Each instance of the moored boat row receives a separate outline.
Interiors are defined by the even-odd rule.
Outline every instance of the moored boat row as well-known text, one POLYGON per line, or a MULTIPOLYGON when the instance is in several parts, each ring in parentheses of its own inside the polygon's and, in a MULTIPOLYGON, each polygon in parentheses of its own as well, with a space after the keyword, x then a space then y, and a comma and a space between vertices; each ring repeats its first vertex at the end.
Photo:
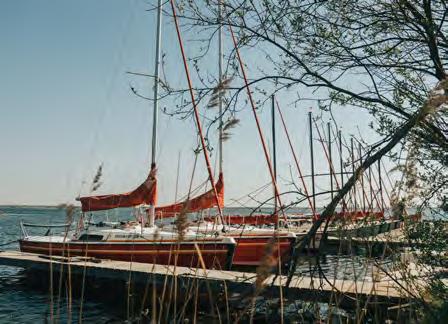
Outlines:
MULTIPOLYGON (((219 103, 219 167, 218 178, 215 182, 196 103, 183 47, 177 22, 176 27, 190 93, 196 125, 206 165, 211 189, 193 198, 189 196, 184 200, 161 206, 157 204, 157 171, 156 164, 159 75, 161 56, 161 26, 162 5, 160 1, 158 8, 156 50, 155 57, 152 143, 151 166, 146 180, 135 190, 121 194, 87 196, 79 198, 83 212, 78 227, 58 235, 33 236, 24 231, 20 244, 21 251, 50 255, 80 256, 139 262, 210 268, 230 269, 232 265, 258 266, 266 262, 273 266, 277 265, 286 266, 297 242, 306 235, 313 223, 320 216, 315 212, 316 206, 314 184, 314 170, 312 195, 308 195, 304 182, 303 186, 313 215, 283 215, 281 220, 278 212, 283 209, 276 179, 275 148, 273 154, 273 167, 271 162, 259 123, 253 100, 250 100, 271 176, 275 199, 273 215, 223 215, 222 210, 224 206, 224 180, 222 164, 223 159, 222 154, 223 124, 222 115, 223 93, 230 81, 224 78, 222 72, 222 56, 220 43, 220 64, 219 83, 213 91, 211 102, 219 103), (84 215, 92 212, 127 207, 143 207, 147 208, 147 213, 142 213, 134 223, 112 224, 102 227, 85 221, 84 215), (185 215, 203 211, 211 208, 218 208, 218 214, 192 224, 164 226, 155 223, 157 217, 182 219, 185 215)), ((365 219, 365 212, 356 212, 349 214, 343 213, 335 215, 334 219, 365 219)), ((323 232, 318 232, 313 239, 311 248, 315 249, 319 248, 323 232)), ((373 214, 376 220, 382 219, 385 215, 380 212, 373 214)), ((328 232, 337 231, 336 224, 328 232)), ((246 83, 249 98, 252 94, 246 83)), ((244 66, 240 60, 240 69, 244 71, 244 66)), ((329 177, 335 176, 333 167, 329 177)), ((173 17, 176 18, 173 6, 173 17)), ((355 225, 353 232, 358 231, 355 225)))

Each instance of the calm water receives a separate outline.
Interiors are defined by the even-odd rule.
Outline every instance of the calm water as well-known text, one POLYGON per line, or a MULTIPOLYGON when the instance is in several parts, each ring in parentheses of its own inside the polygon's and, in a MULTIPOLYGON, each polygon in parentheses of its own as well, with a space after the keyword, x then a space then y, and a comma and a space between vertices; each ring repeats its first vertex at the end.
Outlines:
MULTIPOLYGON (((50 295, 47 288, 29 287, 26 283, 26 277, 22 269, 2 266, 0 264, 0 323, 6 322, 27 323, 37 323, 44 322, 50 318, 50 311, 49 307, 50 295)), ((0 249, 4 250, 19 249, 16 241, 20 235, 20 229, 19 224, 20 220, 25 222, 42 224, 51 223, 64 223, 65 217, 65 210, 51 207, 0 207, 0 249)), ((358 256, 327 256, 320 258, 320 266, 328 278, 346 278, 361 277, 366 275, 369 281, 371 267, 366 265, 365 258, 358 256)), ((106 303, 97 298, 88 298, 83 305, 83 321, 88 322, 104 323, 121 322, 127 318, 126 307, 123 303, 124 297, 117 296, 116 304, 113 298, 106 303)), ((306 275, 317 271, 315 257, 305 258, 296 272, 306 275)), ((97 220, 102 219, 116 220, 129 218, 130 211, 125 209, 98 216, 97 220)), ((58 313, 62 322, 67 322, 68 302, 62 297, 58 308, 53 310, 54 314, 58 313)), ((78 322, 79 305, 80 301, 75 298, 72 302, 72 322, 78 322)), ((244 214, 248 211, 239 209, 232 212, 244 214)), ((37 229, 32 229, 34 233, 37 229)))
MULTIPOLYGON (((0 266, 0 323, 38 323, 45 322, 50 319, 50 311, 49 307, 50 295, 45 288, 30 287, 26 283, 26 278, 23 269, 11 267, 0 266)), ((18 249, 18 245, 15 241, 19 238, 20 234, 19 221, 42 224, 49 223, 63 223, 65 218, 65 210, 55 208, 39 207, 0 207, 0 244, 11 243, 0 247, 2 250, 18 249)), ((83 317, 84 321, 101 323, 112 322, 123 318, 121 312, 115 312, 114 308, 91 300, 89 300, 83 304, 83 317)), ((60 313, 61 322, 67 322, 67 311, 68 303, 63 297, 59 305, 59 309, 55 309, 54 313, 60 313)), ((79 300, 74 299, 72 303, 72 318, 73 322, 78 322, 79 300)))

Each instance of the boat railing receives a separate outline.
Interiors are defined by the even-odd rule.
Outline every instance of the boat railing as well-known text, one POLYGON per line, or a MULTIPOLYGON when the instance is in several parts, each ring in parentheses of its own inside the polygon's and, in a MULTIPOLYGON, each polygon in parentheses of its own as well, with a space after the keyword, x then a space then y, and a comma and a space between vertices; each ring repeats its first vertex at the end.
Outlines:
POLYGON ((30 236, 27 230, 27 227, 42 228, 46 228, 48 229, 45 235, 45 237, 49 235, 52 228, 65 228, 67 231, 74 223, 53 224, 44 224, 26 223, 22 221, 20 221, 20 226, 22 233, 23 237, 25 237, 25 238, 30 236))
POLYGON ((107 227, 118 228, 124 225, 128 222, 124 221, 115 221, 117 222, 109 221, 101 221, 97 222, 93 221, 86 221, 85 224, 97 227, 107 227))

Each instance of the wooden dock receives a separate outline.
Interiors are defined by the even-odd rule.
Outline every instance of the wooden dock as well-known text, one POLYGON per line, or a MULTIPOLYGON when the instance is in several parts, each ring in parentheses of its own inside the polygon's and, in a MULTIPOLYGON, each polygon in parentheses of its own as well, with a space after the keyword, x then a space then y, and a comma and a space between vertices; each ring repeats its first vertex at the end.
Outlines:
MULTIPOLYGON (((167 279, 178 281, 181 288, 183 283, 195 280, 213 290, 220 289, 225 285, 230 296, 236 296, 253 291, 257 278, 256 273, 246 272, 211 270, 150 264, 136 263, 107 260, 88 260, 77 257, 69 259, 61 257, 48 257, 14 251, 0 252, 0 265, 20 267, 32 272, 43 271, 56 273, 70 269, 72 275, 81 275, 85 272, 86 278, 128 281, 131 275, 133 283, 159 282, 166 282, 167 279)), ((414 297, 407 292, 407 284, 403 282, 398 282, 379 274, 376 281, 360 281, 331 279, 328 281, 315 277, 294 276, 290 285, 286 287, 286 276, 270 276, 264 281, 265 289, 260 293, 270 297, 278 297, 281 289, 283 297, 288 299, 315 300, 336 303, 341 306, 352 305, 363 300, 374 300, 376 306, 380 305, 387 306, 400 304, 414 297)))
POLYGON ((362 237, 349 237, 343 236, 339 237, 334 235, 329 235, 326 242, 328 244, 331 246, 340 246, 346 248, 346 249, 351 248, 363 247, 382 251, 387 248, 400 248, 409 246, 409 243, 406 239, 402 228, 398 228, 383 233, 362 237))

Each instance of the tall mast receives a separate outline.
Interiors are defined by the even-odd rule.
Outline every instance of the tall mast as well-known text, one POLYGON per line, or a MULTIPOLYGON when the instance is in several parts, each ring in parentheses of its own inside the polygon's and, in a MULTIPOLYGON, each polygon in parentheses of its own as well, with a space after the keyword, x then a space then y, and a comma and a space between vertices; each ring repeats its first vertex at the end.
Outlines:
MULTIPOLYGON (((222 1, 220 0, 218 2, 218 12, 220 24, 219 23, 218 44, 218 48, 219 56, 218 60, 219 72, 219 86, 223 85, 222 84, 223 78, 223 52, 222 29, 222 1)), ((222 91, 218 91, 219 98, 218 96, 219 104, 219 150, 219 173, 223 173, 223 117, 222 119, 223 110, 222 91)))
MULTIPOLYGON (((332 157, 331 132, 331 127, 330 122, 327 123, 328 137, 328 146, 329 164, 329 168, 330 182, 331 194, 331 198, 332 200, 334 195, 333 190, 333 170, 332 166, 333 164, 332 157)), ((336 173, 334 175, 336 178, 336 173)))
MULTIPOLYGON (((179 151, 178 156, 177 170, 176 175, 176 180, 175 195, 174 199, 175 203, 177 203, 178 195, 178 187, 179 183, 180 167, 181 155, 181 151, 179 151)), ((190 190, 189 191, 190 193, 190 190)))
POLYGON ((160 67, 161 45, 161 38, 162 16, 162 0, 158 0, 157 17, 156 47, 155 62, 154 77, 153 100, 154 105, 153 108, 153 118, 152 141, 151 164, 154 167, 156 162, 157 146, 157 133, 158 111, 158 104, 159 82, 160 67))
MULTIPOLYGON (((284 220, 287 222, 287 218, 282 209, 282 206, 280 194, 274 174, 271 161, 267 147, 264 138, 254 101, 250 88, 249 83, 244 66, 240 53, 236 39, 231 25, 229 25, 229 28, 231 35, 237 59, 238 59, 239 63, 240 70, 244 80, 246 90, 252 109, 253 114, 256 124, 261 143, 265 157, 272 182, 275 189, 275 195, 283 215, 284 220)), ((279 227, 278 226, 278 222, 277 220, 275 228, 279 227)))
POLYGON ((295 162, 300 179, 302 183, 305 195, 309 204, 309 206, 312 212, 314 218, 316 216, 315 209, 312 203, 311 198, 311 197, 308 192, 307 186, 304 179, 297 157, 288 132, 284 118, 279 105, 277 102, 277 106, 280 119, 283 126, 288 143, 295 162))
MULTIPOLYGON (((352 175, 356 174, 355 173, 355 163, 354 152, 354 148, 353 137, 351 137, 350 140, 351 151, 352 169, 352 175)), ((355 212, 357 212, 357 199, 356 194, 357 196, 356 189, 356 182, 353 187, 354 205, 355 212)), ((358 180, 357 178, 356 180, 358 180)))
POLYGON ((344 185, 344 170, 343 153, 342 148, 343 150, 342 136, 342 132, 340 129, 338 132, 339 147, 340 163, 341 181, 341 189, 344 185))
MULTIPOLYGON (((361 175, 361 187, 362 201, 362 205, 363 211, 365 214, 366 210, 366 200, 364 182, 364 169, 361 175)), ((360 142, 358 142, 359 158, 359 162, 361 166, 363 162, 362 155, 362 147, 360 142)))
MULTIPOLYGON (((153 120, 152 139, 151 162, 151 168, 154 168, 156 163, 157 145, 157 132, 158 110, 158 104, 159 82, 160 67, 161 45, 161 38, 162 16, 162 0, 158 0, 157 15, 157 21, 156 44, 155 67, 154 73, 154 77, 153 102, 154 103, 153 110, 153 120)), ((149 221, 149 226, 153 226, 155 218, 155 206, 150 206, 149 221)))
POLYGON ((316 206, 315 187, 315 182, 314 173, 315 175, 314 168, 314 161, 313 142, 313 137, 312 118, 312 114, 311 110, 308 114, 309 120, 309 130, 310 134, 309 135, 310 147, 310 151, 311 171, 312 191, 313 204, 315 212, 316 210, 316 206))
POLYGON ((213 190, 215 201, 216 202, 219 215, 222 224, 225 224, 216 186, 214 180, 212 169, 206 143, 203 134, 202 127, 198 110, 197 104, 195 99, 193 87, 190 75, 186 56, 180 31, 179 24, 177 18, 174 0, 170 0, 171 7, 176 30, 179 45, 181 54, 186 77, 189 89, 193 111, 198 133, 200 140, 205 161, 208 173, 211 186, 213 190))
MULTIPOLYGON (((272 105, 272 144, 273 168, 274 173, 275 181, 277 181, 277 164, 276 143, 276 139, 275 110, 275 97, 273 93, 271 97, 272 105)), ((277 199, 274 199, 275 202, 274 207, 274 213, 278 212, 277 211, 277 199)), ((275 186, 274 188, 274 195, 275 193, 275 186)))
MULTIPOLYGON (((340 188, 342 188, 344 185, 344 169, 343 158, 343 154, 342 147, 343 149, 342 140, 342 132, 340 129, 338 132, 339 145, 339 149, 340 167, 341 184, 340 188)), ((345 211, 345 204, 343 204, 343 210, 342 208, 343 214, 345 211)))
POLYGON ((381 167, 381 159, 379 159, 378 162, 378 170, 379 186, 379 190, 381 202, 381 210, 384 214, 384 207, 385 209, 384 202, 383 191, 382 184, 381 167))
POLYGON ((276 146, 276 134, 275 115, 275 99, 274 95, 271 96, 272 106, 272 133, 273 157, 273 163, 274 175, 277 180, 277 165, 276 146))
POLYGON ((376 196, 374 196, 372 180, 372 170, 370 166, 368 169, 369 184, 370 198, 371 212, 373 212, 374 206, 374 197, 376 200, 376 196))

